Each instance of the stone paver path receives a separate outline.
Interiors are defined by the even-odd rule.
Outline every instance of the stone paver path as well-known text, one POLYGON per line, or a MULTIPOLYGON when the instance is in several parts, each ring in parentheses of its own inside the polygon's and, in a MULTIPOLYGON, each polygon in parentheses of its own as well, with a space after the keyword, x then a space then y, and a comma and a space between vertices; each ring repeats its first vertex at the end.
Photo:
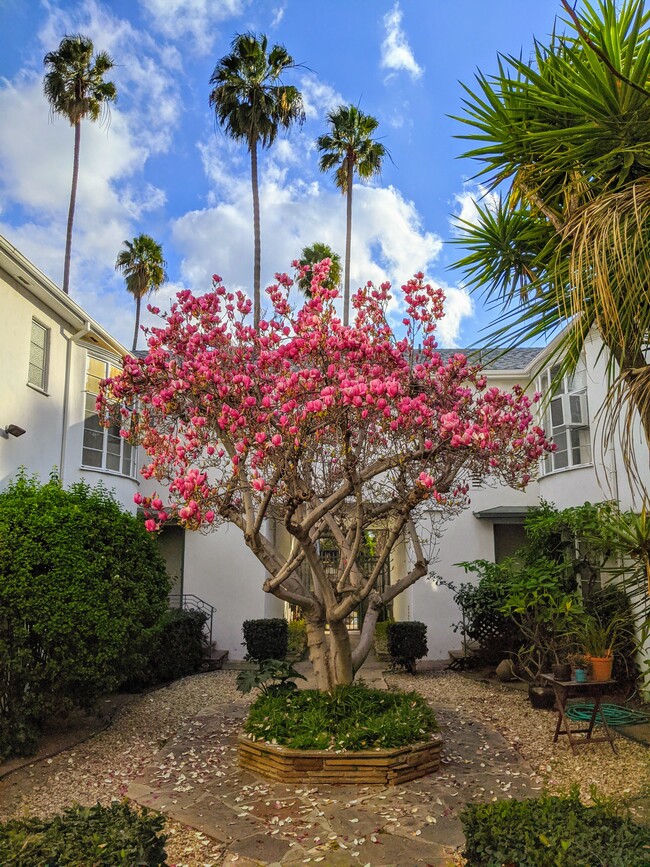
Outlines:
POLYGON ((208 707, 171 740, 129 788, 127 795, 142 805, 159 810, 223 843, 225 864, 252 865, 323 863, 326 867, 399 865, 403 867, 414 865, 447 865, 463 841, 458 814, 467 801, 533 795, 542 786, 538 778, 500 734, 459 714, 453 707, 435 706, 445 744, 441 771, 398 788, 310 786, 289 786, 264 780, 237 767, 236 740, 248 708, 245 702, 208 707))

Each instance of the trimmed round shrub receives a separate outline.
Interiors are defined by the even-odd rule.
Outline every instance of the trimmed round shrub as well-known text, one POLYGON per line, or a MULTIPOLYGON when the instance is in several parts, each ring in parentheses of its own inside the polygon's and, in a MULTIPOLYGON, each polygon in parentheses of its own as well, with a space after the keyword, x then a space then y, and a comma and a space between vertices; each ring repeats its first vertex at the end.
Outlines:
POLYGON ((283 659, 287 656, 289 630, 287 621, 283 618, 266 618, 243 621, 242 628, 244 639, 243 643, 247 650, 246 659, 250 661, 259 662, 269 659, 283 659))
POLYGON ((368 688, 360 683, 336 687, 331 693, 314 690, 285 691, 261 695, 251 707, 243 729, 255 739, 287 746, 296 749, 368 750, 375 748, 396 748, 427 740, 438 728, 433 712, 421 695, 415 692, 403 693, 368 688))
POLYGON ((46 485, 21 473, 0 495, 0 756, 33 752, 45 717, 74 707, 91 708, 97 698, 143 670, 167 605, 169 581, 154 539, 146 531, 141 520, 122 510, 109 491, 79 482, 66 491, 54 475, 46 485))
POLYGON ((417 660, 426 656, 428 651, 426 624, 416 621, 390 623, 387 630, 388 648, 393 667, 403 667, 410 673, 415 674, 417 660))
POLYGON ((162 867, 166 865, 165 837, 161 834, 165 821, 164 817, 146 810, 137 813, 125 803, 113 803, 109 808, 98 804, 90 808, 77 805, 66 810, 63 814, 46 819, 32 818, 13 820, 0 825, 0 863, 5 865, 69 867, 133 867, 140 864, 149 867, 162 867))

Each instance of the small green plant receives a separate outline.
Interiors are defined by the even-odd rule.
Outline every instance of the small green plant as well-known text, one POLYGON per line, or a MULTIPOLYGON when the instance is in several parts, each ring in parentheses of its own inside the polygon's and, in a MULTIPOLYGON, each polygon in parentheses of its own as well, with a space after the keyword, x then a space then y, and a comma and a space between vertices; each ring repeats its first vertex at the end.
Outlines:
POLYGON ((73 806, 60 815, 46 819, 32 818, 16 819, 0 825, 0 864, 21 867, 48 867, 126 867, 163 867, 167 864, 165 848, 165 837, 161 834, 165 821, 164 817, 146 810, 136 812, 125 803, 116 803, 107 808, 98 804, 92 807, 73 806))
POLYGON ((245 658, 250 661, 259 662, 268 659, 283 659, 287 656, 289 630, 287 621, 283 618, 265 618, 244 621, 242 628, 244 639, 243 643, 247 651, 245 658))
POLYGON ((433 712, 424 699, 416 692, 404 693, 370 689, 362 684, 356 683, 346 686, 339 686, 330 693, 310 690, 260 696, 252 705, 244 728, 254 739, 281 744, 298 749, 364 750, 378 748, 393 748, 428 740, 438 727, 433 712))
POLYGON ((620 635, 628 626, 628 622, 624 615, 617 615, 606 622, 597 615, 588 615, 584 620, 578 633, 585 652, 590 656, 603 658, 611 656, 616 642, 620 635))
POLYGON ((292 664, 284 660, 268 659, 259 664, 258 668, 254 670, 242 670, 237 674, 236 685, 237 689, 244 694, 248 694, 255 688, 259 689, 264 695, 280 694, 297 690, 296 679, 307 680, 304 676, 294 668, 292 664))
POLYGON ((590 663, 589 657, 582 653, 573 653, 567 655, 567 661, 574 669, 588 670, 590 663))
POLYGON ((288 622, 288 644, 287 655, 299 660, 303 658, 307 643, 307 634, 306 621, 303 619, 296 619, 288 622))
POLYGON ((393 667, 402 667, 412 674, 416 673, 416 661, 426 656, 428 650, 426 634, 426 624, 416 621, 391 623, 387 629, 388 643, 388 650, 390 654, 393 667))
POLYGON ((588 808, 581 803, 578 791, 575 787, 568 796, 557 797, 545 795, 539 798, 522 800, 501 800, 485 804, 469 804, 460 815, 466 839, 464 856, 472 867, 499 867, 506 864, 521 867, 583 867, 599 865, 610 867, 646 867, 650 862, 650 829, 636 824, 625 814, 619 816, 612 805, 602 802, 588 808))

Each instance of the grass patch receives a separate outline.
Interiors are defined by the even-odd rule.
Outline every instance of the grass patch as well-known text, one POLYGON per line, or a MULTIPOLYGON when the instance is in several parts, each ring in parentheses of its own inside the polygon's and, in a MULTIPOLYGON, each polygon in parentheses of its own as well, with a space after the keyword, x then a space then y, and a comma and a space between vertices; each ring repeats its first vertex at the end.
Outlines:
POLYGON ((260 696, 251 707, 243 729, 256 740, 284 745, 296 749, 363 750, 382 748, 396 748, 427 740, 438 729, 434 713, 419 693, 390 692, 368 688, 361 684, 338 687, 330 693, 311 690, 260 696))

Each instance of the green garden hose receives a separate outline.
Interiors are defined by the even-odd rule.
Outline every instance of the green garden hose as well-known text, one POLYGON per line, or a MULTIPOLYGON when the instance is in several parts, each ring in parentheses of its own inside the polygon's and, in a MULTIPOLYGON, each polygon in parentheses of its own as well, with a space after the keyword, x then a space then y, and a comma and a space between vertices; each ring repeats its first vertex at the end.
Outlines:
MULTIPOLYGON (((614 704, 602 703, 596 718, 597 724, 601 719, 600 713, 602 713, 608 725, 615 727, 639 724, 650 722, 650 714, 645 713, 614 704)), ((590 721, 593 711, 594 703, 578 703, 566 706, 566 715, 573 721, 590 721)))

